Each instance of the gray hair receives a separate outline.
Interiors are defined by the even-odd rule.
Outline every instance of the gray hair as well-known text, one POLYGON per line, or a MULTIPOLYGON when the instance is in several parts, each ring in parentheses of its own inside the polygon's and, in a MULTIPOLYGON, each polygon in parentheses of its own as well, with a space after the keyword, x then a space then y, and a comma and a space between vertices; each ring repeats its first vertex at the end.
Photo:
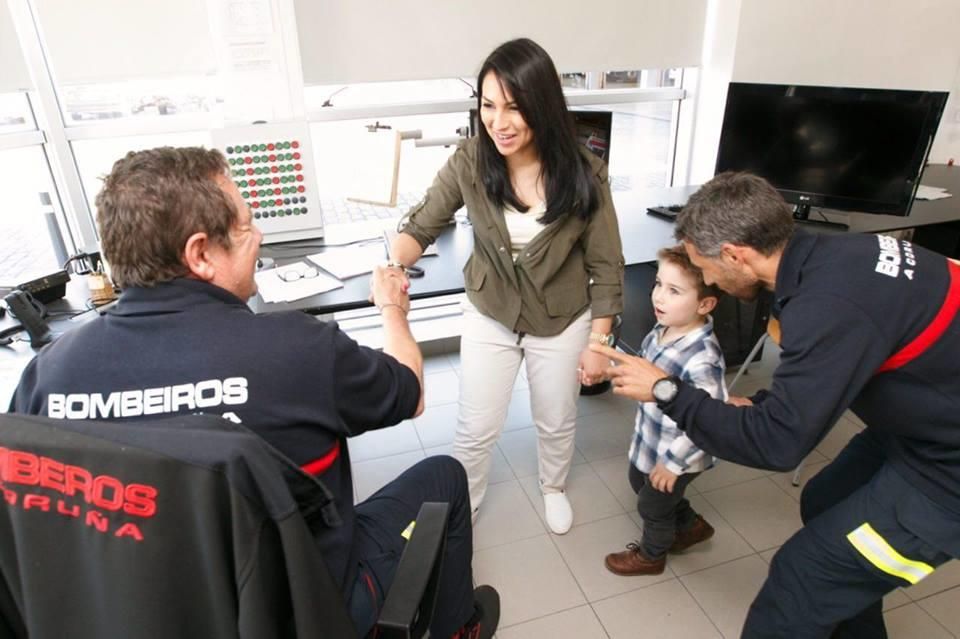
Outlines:
POLYGON ((750 247, 767 257, 785 246, 794 230, 792 211, 781 195, 763 178, 744 172, 727 172, 716 176, 693 194, 677 217, 675 231, 676 239, 692 244, 700 254, 709 257, 717 257, 724 243, 750 247))

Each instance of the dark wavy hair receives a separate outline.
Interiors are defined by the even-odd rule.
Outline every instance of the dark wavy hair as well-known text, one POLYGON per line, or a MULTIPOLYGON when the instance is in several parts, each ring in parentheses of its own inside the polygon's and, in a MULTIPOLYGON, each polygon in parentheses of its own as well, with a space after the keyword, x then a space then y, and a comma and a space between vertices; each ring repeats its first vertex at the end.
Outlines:
MULTIPOLYGON (((482 84, 488 73, 494 73, 501 86, 512 95, 520 113, 531 130, 540 161, 546 194, 546 211, 539 221, 547 225, 569 213, 587 220, 599 206, 600 196, 589 162, 580 152, 573 120, 568 110, 556 68, 546 51, 530 39, 522 38, 503 43, 490 54, 483 64, 478 75, 477 113, 482 113, 482 84)), ((487 195, 499 208, 507 204, 525 213, 529 208, 520 202, 512 187, 505 159, 499 152, 481 121, 478 131, 478 163, 487 195)))

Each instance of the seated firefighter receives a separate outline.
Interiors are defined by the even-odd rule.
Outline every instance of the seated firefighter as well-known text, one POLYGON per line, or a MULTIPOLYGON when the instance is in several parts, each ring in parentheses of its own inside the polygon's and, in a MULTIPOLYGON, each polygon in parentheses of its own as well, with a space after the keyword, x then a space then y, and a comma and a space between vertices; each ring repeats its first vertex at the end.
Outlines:
POLYGON ((499 615, 499 596, 490 586, 472 587, 472 533, 465 471, 455 459, 438 455, 416 464, 364 502, 353 505, 353 486, 346 438, 418 415, 423 409, 422 355, 408 328, 408 283, 400 268, 376 268, 371 283, 371 298, 382 314, 385 345, 382 353, 358 345, 331 322, 322 322, 299 311, 255 315, 245 303, 257 291, 254 275, 262 236, 235 184, 229 178, 225 158, 216 150, 168 147, 130 153, 115 164, 96 200, 103 251, 116 283, 124 290, 117 304, 100 317, 73 330, 40 352, 25 370, 11 402, 10 411, 65 419, 140 420, 180 413, 213 413, 243 424, 311 474, 320 478, 335 496, 343 526, 321 529, 316 540, 361 636, 371 631, 392 580, 406 541, 405 532, 426 500, 450 503, 445 555, 431 637, 492 637, 499 615))

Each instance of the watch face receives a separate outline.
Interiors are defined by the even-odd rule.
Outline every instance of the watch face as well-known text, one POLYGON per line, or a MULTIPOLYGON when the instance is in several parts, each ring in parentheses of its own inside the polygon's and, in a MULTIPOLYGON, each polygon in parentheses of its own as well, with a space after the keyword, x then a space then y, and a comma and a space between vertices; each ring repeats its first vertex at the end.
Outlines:
POLYGON ((613 334, 608 334, 603 342, 606 345, 612 348, 617 340, 613 334))
POLYGON ((653 395, 658 402, 669 402, 675 397, 678 391, 678 387, 674 380, 668 378, 664 378, 657 381, 653 387, 653 395))

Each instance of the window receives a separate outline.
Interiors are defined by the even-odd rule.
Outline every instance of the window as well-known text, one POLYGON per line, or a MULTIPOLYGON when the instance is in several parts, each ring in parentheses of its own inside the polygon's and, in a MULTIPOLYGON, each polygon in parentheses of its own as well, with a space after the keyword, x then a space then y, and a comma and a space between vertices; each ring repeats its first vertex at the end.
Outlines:
POLYGON ((673 146, 673 132, 676 128, 674 103, 670 101, 648 102, 605 105, 596 105, 593 109, 613 111, 613 116, 609 171, 614 189, 639 189, 669 186, 672 172, 673 146))
POLYGON ((417 199, 427 188, 454 149, 458 129, 470 126, 468 112, 427 115, 356 119, 310 124, 321 199, 350 197, 356 192, 367 192, 360 182, 364 177, 363 163, 368 159, 352 151, 363 145, 363 137, 370 135, 365 126, 376 122, 400 131, 420 131, 422 135, 420 143, 447 140, 449 145, 418 146, 415 140, 403 140, 401 147, 398 187, 399 200, 406 202, 408 198, 417 199))
POLYGON ((413 103, 425 103, 438 100, 470 99, 474 92, 475 78, 452 78, 451 79, 393 82, 360 83, 335 85, 317 85, 305 87, 304 92, 306 108, 310 111, 330 106, 343 107, 413 103))
POLYGON ((107 83, 67 85, 61 88, 63 115, 67 126, 94 123, 98 121, 131 118, 143 119, 164 116, 208 114, 215 111, 218 100, 212 89, 215 84, 208 76, 194 76, 160 80, 135 80, 107 83))
POLYGON ((681 69, 666 69, 664 70, 640 70, 618 71, 608 71, 603 74, 603 87, 611 89, 618 88, 652 88, 675 87, 679 86, 681 73, 681 69))
POLYGON ((25 93, 0 93, 0 135, 19 132, 36 130, 36 125, 25 93))
POLYGON ((57 212, 52 204, 44 204, 54 191, 51 177, 42 148, 38 145, 0 151, 0 175, 5 176, 3 206, 0 210, 0 285, 13 286, 58 270, 61 265, 54 243, 61 242, 58 229, 57 212))
MULTIPOLYGON (((468 115, 463 109, 472 107, 475 78, 453 78, 444 80, 314 86, 305 88, 307 110, 313 121, 311 128, 322 199, 349 197, 353 191, 367 192, 358 183, 363 177, 361 154, 356 152, 367 125, 377 122, 405 131, 420 129, 425 139, 450 138, 458 134, 458 129, 468 125, 468 115)), ((608 110, 614 113, 611 146, 610 171, 614 189, 661 187, 671 184, 677 96, 661 97, 650 90, 679 88, 682 69, 564 73, 560 78, 573 108, 608 110), (616 89, 617 98, 617 103, 607 103, 603 94, 616 89), (620 94, 631 91, 627 102, 620 94)), ((400 202, 406 204, 404 195, 420 194, 429 186, 439 169, 453 150, 453 146, 422 147, 406 140, 402 145, 398 189, 400 202)))
POLYGON ((205 131, 171 134, 101 139, 79 140, 72 143, 73 149, 86 197, 91 211, 95 213, 95 198, 100 190, 102 177, 109 173, 114 163, 129 152, 163 146, 211 146, 210 134, 205 131))

